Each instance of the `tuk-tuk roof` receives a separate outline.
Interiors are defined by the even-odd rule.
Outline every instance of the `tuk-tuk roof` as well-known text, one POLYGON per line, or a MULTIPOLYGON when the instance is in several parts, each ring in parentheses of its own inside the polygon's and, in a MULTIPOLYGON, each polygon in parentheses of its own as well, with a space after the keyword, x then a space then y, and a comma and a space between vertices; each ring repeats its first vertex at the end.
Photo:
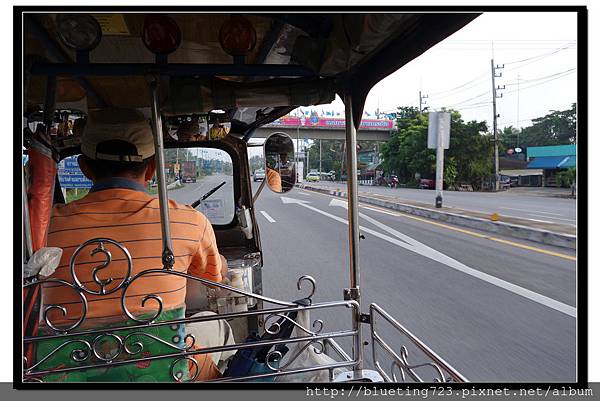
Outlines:
POLYGON ((352 88, 355 123, 359 123, 365 97, 373 85, 477 17, 479 13, 339 13, 244 14, 256 31, 257 45, 245 57, 242 63, 224 51, 219 41, 219 29, 232 14, 214 13, 179 13, 169 14, 181 31, 181 46, 161 62, 144 45, 141 38, 146 13, 92 14, 100 23, 103 35, 98 46, 89 53, 89 60, 79 58, 75 51, 64 45, 58 37, 55 14, 26 14, 24 21, 24 46, 26 61, 32 75, 28 92, 28 104, 43 104, 46 85, 45 75, 58 75, 57 103, 68 101, 69 90, 61 90, 61 85, 73 85, 73 79, 86 92, 88 109, 106 106, 146 108, 150 106, 147 73, 158 73, 168 78, 161 111, 173 115, 208 112, 214 109, 227 110, 233 118, 239 108, 262 109, 263 113, 236 114, 240 121, 252 125, 267 123, 297 107, 329 103, 346 88, 352 88))

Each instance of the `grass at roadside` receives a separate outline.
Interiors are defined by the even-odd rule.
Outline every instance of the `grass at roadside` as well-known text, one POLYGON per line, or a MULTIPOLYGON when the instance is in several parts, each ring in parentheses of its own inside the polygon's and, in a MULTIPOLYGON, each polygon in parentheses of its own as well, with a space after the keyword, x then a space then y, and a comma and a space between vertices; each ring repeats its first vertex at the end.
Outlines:
POLYGON ((86 195, 88 194, 89 190, 88 188, 80 188, 76 189, 74 188, 70 188, 66 190, 66 200, 65 198, 66 203, 69 203, 82 198, 86 195))

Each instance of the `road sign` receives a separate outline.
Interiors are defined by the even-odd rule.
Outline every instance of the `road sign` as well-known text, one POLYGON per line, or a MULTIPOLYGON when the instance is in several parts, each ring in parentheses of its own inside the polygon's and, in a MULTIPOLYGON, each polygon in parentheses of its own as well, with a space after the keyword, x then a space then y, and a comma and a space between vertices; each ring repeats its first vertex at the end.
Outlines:
POLYGON ((67 158, 66 158, 59 163, 58 170, 59 183, 63 189, 70 188, 92 188, 92 182, 88 178, 84 176, 79 167, 77 160, 77 156, 72 156, 67 158))
POLYGON ((449 149, 450 135, 450 124, 451 118, 450 113, 446 112, 429 112, 428 139, 428 148, 432 149, 436 149, 436 193, 435 204, 436 208, 442 208, 443 177, 443 169, 444 149, 449 149))
POLYGON ((522 151, 522 149, 518 147, 513 150, 517 153, 521 153, 522 151))
POLYGON ((438 147, 438 143, 437 136, 441 134, 441 144, 444 149, 448 149, 450 140, 450 123, 451 119, 450 113, 446 112, 429 112, 428 139, 428 149, 435 149, 438 147))
POLYGON ((82 174, 59 174, 59 181, 62 188, 92 188, 92 182, 86 177, 82 174))

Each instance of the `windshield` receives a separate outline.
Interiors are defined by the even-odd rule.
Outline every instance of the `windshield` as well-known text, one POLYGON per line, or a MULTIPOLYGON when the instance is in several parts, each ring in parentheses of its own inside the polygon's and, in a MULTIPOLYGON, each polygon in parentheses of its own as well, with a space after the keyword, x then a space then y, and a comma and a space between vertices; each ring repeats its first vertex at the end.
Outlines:
MULTIPOLYGON (((233 166, 231 158, 224 150, 205 148, 188 148, 186 149, 166 149, 165 154, 165 175, 168 187, 168 198, 182 204, 191 205, 196 202, 195 209, 203 213, 213 225, 227 225, 233 220, 235 210, 234 205, 233 166), (211 195, 207 193, 219 186, 211 195)), ((87 194, 92 185, 91 181, 84 176, 79 167, 76 155, 63 159, 59 164, 58 171, 59 181, 66 204, 81 198, 87 194)), ((148 193, 155 196, 158 192, 156 176, 146 184, 148 193)))
MULTIPOLYGON (((199 205, 194 208, 202 213, 215 225, 227 225, 233 220, 235 210, 234 203, 233 168, 232 160, 228 153, 218 148, 193 148, 165 149, 165 174, 168 185, 168 198, 182 204, 192 205, 195 201, 199 205), (218 187, 211 195, 208 193, 218 187)), ((151 191, 156 193, 156 179, 151 182, 151 191)))

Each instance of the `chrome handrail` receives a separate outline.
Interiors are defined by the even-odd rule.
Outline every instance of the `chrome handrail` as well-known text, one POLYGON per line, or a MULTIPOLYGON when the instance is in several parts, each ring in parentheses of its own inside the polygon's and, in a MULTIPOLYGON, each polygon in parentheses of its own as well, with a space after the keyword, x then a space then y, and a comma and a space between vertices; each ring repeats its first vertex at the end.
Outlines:
POLYGON ((371 329, 373 361, 376 368, 388 382, 397 382, 398 378, 393 373, 394 367, 399 369, 404 382, 407 374, 416 382, 426 382, 415 370, 424 367, 429 367, 438 375, 432 380, 435 382, 468 382, 468 379, 461 374, 447 362, 433 351, 418 338, 383 309, 374 303, 370 305, 370 321, 371 329), (378 315, 382 317, 396 329, 409 339, 411 343, 423 352, 430 360, 424 363, 412 364, 408 363, 408 351, 406 347, 402 346, 399 355, 390 347, 376 331, 376 316, 378 315), (377 357, 376 343, 381 346, 393 360, 391 367, 391 378, 382 367, 377 357))

